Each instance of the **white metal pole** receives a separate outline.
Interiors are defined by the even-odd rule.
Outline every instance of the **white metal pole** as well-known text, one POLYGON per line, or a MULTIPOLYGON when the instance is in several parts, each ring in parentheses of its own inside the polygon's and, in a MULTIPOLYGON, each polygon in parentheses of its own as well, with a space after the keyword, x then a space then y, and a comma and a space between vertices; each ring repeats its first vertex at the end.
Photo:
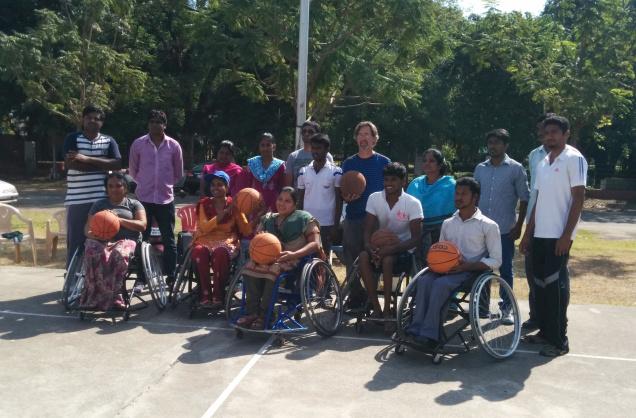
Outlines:
POLYGON ((307 79, 308 59, 309 14, 310 8, 310 0, 300 0, 300 14, 299 37, 298 64, 298 81, 297 90, 296 113, 296 149, 301 148, 301 130, 300 126, 306 121, 307 79))

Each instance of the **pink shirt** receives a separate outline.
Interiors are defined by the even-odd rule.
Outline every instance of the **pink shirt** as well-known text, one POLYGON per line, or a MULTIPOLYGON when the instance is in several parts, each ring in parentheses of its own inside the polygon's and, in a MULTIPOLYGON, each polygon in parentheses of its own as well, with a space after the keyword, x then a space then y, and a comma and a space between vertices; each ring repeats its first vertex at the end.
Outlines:
POLYGON ((129 173, 137 183, 136 194, 141 202, 160 204, 170 203, 174 200, 173 187, 183 176, 183 162, 181 145, 175 140, 167 135, 157 148, 147 134, 135 140, 130 148, 129 159, 129 173))
POLYGON ((222 171, 226 173, 230 178, 230 184, 229 191, 231 196, 234 197, 238 191, 243 188, 242 181, 242 174, 243 170, 242 167, 234 163, 230 163, 226 165, 222 165, 220 162, 214 162, 216 163, 208 164, 204 165, 201 175, 201 178, 205 178, 206 175, 212 173, 216 171, 222 171))

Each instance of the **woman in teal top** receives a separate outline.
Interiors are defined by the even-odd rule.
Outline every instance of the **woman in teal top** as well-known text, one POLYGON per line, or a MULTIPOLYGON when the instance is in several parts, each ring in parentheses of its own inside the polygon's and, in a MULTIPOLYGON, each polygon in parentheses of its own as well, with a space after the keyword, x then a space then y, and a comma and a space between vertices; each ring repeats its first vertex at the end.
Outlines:
POLYGON ((456 209, 454 204, 455 180, 452 176, 446 174, 449 169, 448 163, 439 150, 432 148, 423 152, 423 175, 414 179, 407 188, 407 193, 417 198, 421 203, 424 211, 423 230, 423 241, 420 255, 423 266, 430 246, 439 241, 442 223, 446 219, 452 216, 456 209))

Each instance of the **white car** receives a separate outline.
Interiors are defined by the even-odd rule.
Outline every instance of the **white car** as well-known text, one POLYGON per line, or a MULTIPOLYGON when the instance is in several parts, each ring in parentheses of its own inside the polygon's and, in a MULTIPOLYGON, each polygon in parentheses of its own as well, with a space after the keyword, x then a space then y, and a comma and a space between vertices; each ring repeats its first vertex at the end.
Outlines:
POLYGON ((7 203, 16 202, 18 198, 18 192, 15 186, 7 182, 0 180, 0 202, 7 203))

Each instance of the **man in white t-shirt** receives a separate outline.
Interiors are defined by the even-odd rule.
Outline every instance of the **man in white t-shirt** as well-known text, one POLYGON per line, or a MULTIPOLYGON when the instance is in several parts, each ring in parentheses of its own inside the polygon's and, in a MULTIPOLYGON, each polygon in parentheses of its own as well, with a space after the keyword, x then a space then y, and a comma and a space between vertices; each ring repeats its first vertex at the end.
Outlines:
MULTIPOLYGON (((411 260, 408 253, 412 253, 420 241, 422 232, 423 209, 419 199, 405 193, 403 189, 406 184, 407 172, 405 166, 400 163, 394 162, 385 166, 383 170, 384 190, 372 193, 369 197, 367 202, 363 230, 365 250, 360 253, 358 260, 358 266, 368 294, 368 300, 372 303, 374 317, 392 318, 390 306, 394 267, 401 263, 400 269, 409 268, 398 261, 411 260), (390 229, 398 238, 400 242, 395 245, 373 246, 370 241, 372 234, 380 228, 390 229), (376 291, 377 287, 373 271, 374 267, 381 268, 384 288, 384 311, 380 305, 376 291)), ((391 331, 394 324, 387 322, 385 328, 387 332, 391 331)))
POLYGON ((322 246, 325 253, 329 254, 334 236, 339 228, 342 209, 342 200, 340 192, 340 185, 342 174, 342 169, 331 162, 326 158, 330 148, 330 138, 325 134, 317 134, 311 137, 311 146, 313 161, 300 169, 298 177, 299 207, 313 215, 319 221, 322 246))
POLYGON ((537 168, 537 176, 534 188, 537 193, 537 200, 519 248, 523 253, 531 247, 535 287, 535 302, 539 324, 538 334, 525 337, 528 343, 546 343, 539 353, 544 356, 553 357, 566 354, 569 350, 569 342, 567 336, 567 308, 569 301, 569 274, 567 266, 570 250, 583 206, 588 165, 585 159, 577 149, 566 144, 570 134, 568 120, 560 116, 550 116, 543 122, 545 146, 551 151, 537 168))
MULTIPOLYGON (((320 132, 320 126, 317 122, 311 121, 305 121, 301 127, 301 136, 303 143, 303 147, 290 153, 285 164, 285 185, 297 188, 297 182, 300 169, 310 163, 313 159, 310 140, 312 136, 320 132)), ((326 158, 329 162, 333 163, 333 156, 328 152, 326 158)))

